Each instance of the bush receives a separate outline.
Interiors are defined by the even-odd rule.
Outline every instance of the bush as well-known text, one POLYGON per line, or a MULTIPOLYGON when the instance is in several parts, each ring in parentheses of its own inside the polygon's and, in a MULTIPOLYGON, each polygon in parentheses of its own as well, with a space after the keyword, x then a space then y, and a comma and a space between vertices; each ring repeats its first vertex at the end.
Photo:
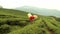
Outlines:
POLYGON ((24 26, 28 24, 26 21, 14 20, 8 20, 6 21, 8 25, 15 25, 24 26))
POLYGON ((0 20, 0 26, 7 23, 5 22, 7 21, 2 20, 4 21, 0 20))
POLYGON ((20 21, 19 25, 22 26, 22 27, 27 25, 29 23, 25 21, 20 21))
POLYGON ((8 25, 16 25, 20 22, 17 20, 8 20, 6 21, 8 25))
POLYGON ((10 32, 10 26, 5 24, 6 25, 1 25, 0 30, 0 34, 6 34, 10 32))

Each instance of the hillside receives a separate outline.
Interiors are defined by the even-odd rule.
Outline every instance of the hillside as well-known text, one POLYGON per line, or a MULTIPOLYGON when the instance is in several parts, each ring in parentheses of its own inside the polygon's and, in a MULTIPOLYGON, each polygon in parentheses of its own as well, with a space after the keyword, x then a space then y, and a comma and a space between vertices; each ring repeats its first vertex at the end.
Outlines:
POLYGON ((41 15, 35 20, 31 23, 31 21, 30 23, 27 17, 27 12, 15 10, 13 9, 4 9, 0 8, 0 34, 60 34, 60 28, 59 30, 60 26, 60 18, 57 18, 53 16, 41 16, 41 15))
POLYGON ((40 8, 29 6, 21 6, 23 7, 19 7, 15 9, 20 10, 27 12, 35 13, 35 14, 48 16, 53 16, 60 17, 59 13, 60 15, 60 11, 55 9, 50 9, 40 8))
POLYGON ((14 10, 13 9, 2 9, 2 8, 0 8, 0 34, 3 34, 9 32, 9 31, 14 31, 14 30, 20 29, 22 26, 25 26, 26 23, 26 20, 29 20, 27 19, 27 13, 22 11, 14 10), (21 22, 22 22, 22 23, 21 22), (21 23, 21 24, 20 24, 21 23), (24 24, 25 23, 25 24, 24 24))

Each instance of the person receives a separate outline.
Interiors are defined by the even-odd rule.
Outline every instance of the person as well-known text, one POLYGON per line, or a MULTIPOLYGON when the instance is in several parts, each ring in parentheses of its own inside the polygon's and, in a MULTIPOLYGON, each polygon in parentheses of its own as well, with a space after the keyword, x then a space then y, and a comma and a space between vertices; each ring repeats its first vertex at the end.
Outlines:
POLYGON ((28 13, 28 17, 30 22, 33 22, 35 18, 36 20, 37 16, 38 15, 33 15, 30 13, 28 13))

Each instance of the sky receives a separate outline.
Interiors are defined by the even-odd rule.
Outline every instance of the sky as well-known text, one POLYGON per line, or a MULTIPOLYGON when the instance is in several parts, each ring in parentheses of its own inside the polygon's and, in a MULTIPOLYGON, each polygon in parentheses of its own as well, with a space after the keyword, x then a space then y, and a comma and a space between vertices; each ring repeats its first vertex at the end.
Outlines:
POLYGON ((25 6, 31 6, 41 8, 54 9, 60 10, 60 0, 0 0, 0 5, 4 7, 5 8, 13 8, 25 6))

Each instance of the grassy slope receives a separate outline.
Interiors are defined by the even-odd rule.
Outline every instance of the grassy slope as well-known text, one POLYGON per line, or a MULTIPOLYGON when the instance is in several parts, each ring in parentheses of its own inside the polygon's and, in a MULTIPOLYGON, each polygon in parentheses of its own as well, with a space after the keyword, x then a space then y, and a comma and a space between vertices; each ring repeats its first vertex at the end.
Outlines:
MULTIPOLYGON (((8 9, 0 9, 0 15, 5 15, 6 15, 11 18, 11 17, 15 17, 19 19, 20 17, 22 19, 27 18, 26 14, 28 13, 25 12, 16 10, 8 9)), ((6 16, 5 16, 5 17, 6 17, 6 16)))
MULTIPOLYGON (((15 25, 14 26, 8 25, 10 26, 12 31, 7 34, 51 34, 53 31, 53 34, 60 34, 60 28, 59 30, 60 26, 60 22, 56 21, 55 18, 46 16, 39 16, 39 17, 35 22, 34 20, 33 24, 30 24, 24 27, 19 27, 21 26, 15 25)), ((9 19, 13 20, 17 19, 16 20, 23 20, 23 22, 21 21, 22 24, 24 21, 25 23, 25 18, 27 21, 28 17, 27 19, 27 13, 25 12, 20 11, 16 10, 11 10, 13 9, 9 10, 11 9, 0 9, 0 15, 7 15, 4 17, 9 16, 8 20, 11 20, 9 19), (13 18, 12 19, 12 17, 13 17, 13 18)), ((0 18, 0 20, 4 21, 3 20, 3 18, 0 18)), ((5 21, 7 18, 4 18, 5 21)), ((28 22, 26 22, 26 23, 30 23, 28 22)), ((18 23, 18 22, 17 21, 17 23, 18 23)), ((20 25, 21 25, 21 24, 20 23, 20 25)))
POLYGON ((49 18, 48 17, 40 17, 40 19, 38 19, 37 21, 33 22, 33 24, 30 24, 31 25, 25 26, 23 29, 19 29, 19 30, 14 31, 8 34, 60 34, 60 29, 59 28, 60 28, 60 25, 59 26, 60 22, 55 21, 53 18, 50 18, 50 17, 49 18), (51 19, 51 20, 48 20, 48 19, 51 19), (52 23, 54 23, 52 24, 52 23), (52 20, 52 21, 51 21, 52 20))
POLYGON ((27 16, 25 15, 28 13, 20 11, 11 9, 0 9, 0 14, 11 15, 15 16, 19 16, 19 17, 23 15, 23 16, 27 16))
MULTIPOLYGON (((22 23, 26 18, 27 21, 27 17, 26 14, 28 13, 16 10, 8 9, 1 9, 0 7, 0 22, 2 23, 7 21, 8 20, 14 21, 19 20, 17 21, 21 20, 22 23)), ((11 26, 9 25, 12 31, 15 30, 22 28, 21 27, 17 25, 13 26, 11 26)), ((5 22, 4 24, 6 24, 5 22)))

